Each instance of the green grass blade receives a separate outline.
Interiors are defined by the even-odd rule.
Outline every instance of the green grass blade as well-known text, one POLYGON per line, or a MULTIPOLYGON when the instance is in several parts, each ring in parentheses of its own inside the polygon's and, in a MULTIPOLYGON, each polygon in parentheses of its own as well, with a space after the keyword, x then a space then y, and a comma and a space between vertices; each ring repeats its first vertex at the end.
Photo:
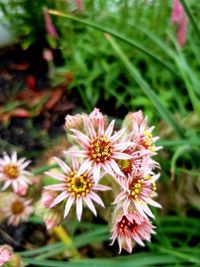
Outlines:
POLYGON ((198 35, 200 38, 200 29, 195 18, 194 17, 191 11, 189 6, 185 0, 180 0, 188 17, 190 21, 198 35))
POLYGON ((159 63, 165 68, 169 70, 173 75, 177 75, 175 71, 172 69, 170 65, 169 65, 164 61, 152 53, 147 50, 140 44, 123 36, 120 34, 108 28, 100 26, 99 25, 89 21, 82 19, 66 14, 63 13, 56 10, 48 10, 49 14, 50 14, 62 17, 80 23, 98 30, 104 33, 108 33, 113 36, 132 46, 137 49, 144 54, 148 56, 159 63))
POLYGON ((106 34, 106 37, 113 49, 121 60, 131 75, 151 101, 161 116, 174 130, 179 137, 184 137, 184 133, 180 126, 178 124, 173 118, 171 114, 163 105, 157 96, 147 83, 141 76, 137 69, 130 62, 126 56, 121 49, 110 35, 106 34))

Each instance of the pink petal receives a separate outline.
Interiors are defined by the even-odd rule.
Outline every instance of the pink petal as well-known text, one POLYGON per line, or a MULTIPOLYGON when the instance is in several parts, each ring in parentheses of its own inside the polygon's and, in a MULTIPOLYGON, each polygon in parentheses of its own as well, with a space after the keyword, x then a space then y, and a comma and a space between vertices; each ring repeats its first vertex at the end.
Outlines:
POLYGON ((110 138, 111 134, 112 134, 115 122, 115 120, 112 120, 107 129, 105 133, 105 136, 108 138, 110 138))
POLYGON ((162 208, 162 206, 158 203, 152 199, 148 199, 148 203, 153 206, 158 208, 162 208))
POLYGON ((132 242, 130 237, 127 237, 126 240, 128 251, 130 254, 132 251, 132 242))
POLYGON ((64 151, 64 154, 68 155, 66 156, 70 155, 74 157, 88 157, 87 154, 87 152, 86 151, 78 150, 73 151, 69 150, 70 151, 64 151))
POLYGON ((126 198, 126 194, 123 192, 121 192, 115 199, 113 203, 114 204, 116 204, 121 201, 125 199, 126 198))
POLYGON ((94 188, 93 186, 93 189, 99 191, 103 191, 112 190, 112 188, 107 186, 98 184, 98 186, 97 184, 94 188))
POLYGON ((95 193, 94 192, 90 192, 89 197, 98 204, 103 207, 105 207, 103 202, 101 198, 95 193))
POLYGON ((117 132, 110 138, 114 144, 120 137, 121 137, 125 130, 126 129, 121 129, 121 130, 117 132))
POLYGON ((123 174, 116 162, 112 159, 111 159, 109 163, 110 163, 110 165, 115 172, 119 175, 123 177, 124 177, 124 172, 123 174))
POLYGON ((102 164, 102 166, 105 171, 106 172, 112 176, 115 177, 116 176, 112 169, 108 163, 109 162, 104 162, 104 164, 102 164))
POLYGON ((123 160, 130 159, 134 158, 130 155, 122 152, 113 152, 112 157, 116 159, 122 159, 123 160))
POLYGON ((70 196, 67 201, 65 206, 64 217, 65 218, 66 218, 70 210, 75 198, 70 196))
POLYGON ((98 131, 98 135, 101 136, 103 135, 104 131, 104 120, 102 117, 99 122, 98 131))
POLYGON ((101 165, 99 164, 95 164, 93 168, 93 176, 96 184, 99 180, 100 176, 100 169, 101 165))
POLYGON ((77 130, 72 129, 71 131, 75 134, 76 139, 80 145, 84 147, 85 148, 87 148, 88 147, 90 143, 90 139, 85 135, 79 131, 77 130))
POLYGON ((81 220, 82 210, 83 209, 82 202, 82 198, 77 198, 76 201, 76 211, 77 217, 79 221, 81 220))
POLYGON ((114 149, 119 150, 124 150, 129 147, 132 146, 134 146, 136 144, 132 142, 125 142, 123 143, 116 144, 112 147, 114 147, 114 149))
POLYGON ((92 163, 90 159, 87 159, 87 160, 83 162, 83 163, 78 171, 77 176, 79 176, 83 173, 90 170, 91 166, 92 163))
POLYGON ((51 172, 45 172, 45 174, 55 179, 62 181, 66 181, 66 176, 64 174, 51 172))
POLYGON ((50 208, 52 208, 57 205, 57 204, 61 202, 65 199, 67 198, 68 194, 66 192, 62 192, 62 193, 58 195, 52 203, 51 202, 50 208))
POLYGON ((90 119, 88 117, 87 122, 87 126, 89 127, 87 127, 89 134, 92 139, 96 137, 96 133, 92 123, 90 119))
POLYGON ((21 163, 21 167, 20 165, 21 169, 24 169, 32 162, 28 160, 29 161, 25 161, 22 165, 21 163))
POLYGON ((43 188, 49 190, 54 191, 62 191, 66 189, 66 184, 57 184, 53 185, 46 186, 43 188))
POLYGON ((12 182, 8 180, 8 181, 5 182, 2 188, 2 191, 6 190, 10 185, 12 182))
POLYGON ((73 170, 75 170, 79 169, 79 163, 77 157, 72 157, 72 164, 73 170))
POLYGON ((97 215, 97 213, 93 203, 89 197, 87 195, 84 199, 85 202, 88 207, 93 213, 96 217, 97 215))
POLYGON ((65 162, 60 159, 56 157, 54 157, 55 160, 64 171, 66 174, 70 172, 71 171, 69 167, 65 162))
POLYGON ((139 244, 142 246, 144 246, 144 243, 143 242, 137 234, 135 233, 133 236, 134 240, 139 244))
POLYGON ((12 154, 11 159, 12 163, 16 163, 17 161, 17 152, 15 150, 12 154))
POLYGON ((127 213, 128 209, 130 205, 130 201, 127 197, 127 200, 126 198, 123 204, 123 209, 124 213, 127 213))

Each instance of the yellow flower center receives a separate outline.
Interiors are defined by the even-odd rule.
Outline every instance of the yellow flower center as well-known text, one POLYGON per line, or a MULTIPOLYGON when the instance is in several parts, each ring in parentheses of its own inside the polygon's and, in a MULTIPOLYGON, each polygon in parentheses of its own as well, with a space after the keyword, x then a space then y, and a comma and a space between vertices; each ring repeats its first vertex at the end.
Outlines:
POLYGON ((108 140, 107 137, 103 136, 99 137, 97 137, 92 140, 90 144, 89 151, 89 155, 91 159, 97 162, 104 162, 109 159, 110 159, 112 152, 112 148, 111 141, 108 140))
POLYGON ((122 172, 126 175, 130 174, 132 170, 132 160, 118 160, 118 164, 122 172))
POLYGON ((86 174, 83 174, 77 177, 76 176, 76 172, 74 172, 72 171, 67 179, 67 191, 71 193, 71 195, 78 198, 82 196, 86 196, 90 191, 91 186, 92 188, 92 183, 91 181, 86 174))
POLYGON ((145 130, 144 133, 144 139, 143 143, 144 141, 144 146, 152 152, 155 152, 155 147, 152 134, 148 132, 145 130))
POLYGON ((15 179, 19 176, 19 172, 20 173, 18 168, 17 166, 13 164, 8 164, 10 165, 5 166, 3 171, 6 176, 10 179, 14 180, 15 179))
POLYGON ((16 200, 12 205, 11 210, 12 208, 12 212, 14 215, 18 215, 22 213, 23 213, 24 209, 24 205, 22 201, 18 200, 16 200))
POLYGON ((153 197, 155 192, 157 188, 156 189, 156 184, 154 183, 147 185, 149 184, 145 184, 145 180, 148 180, 152 177, 148 175, 145 176, 143 176, 143 178, 135 180, 129 187, 130 191, 130 195, 129 196, 135 200, 139 201, 139 202, 141 201, 140 196, 140 195, 145 188, 149 189, 152 191, 149 193, 149 197, 153 197))

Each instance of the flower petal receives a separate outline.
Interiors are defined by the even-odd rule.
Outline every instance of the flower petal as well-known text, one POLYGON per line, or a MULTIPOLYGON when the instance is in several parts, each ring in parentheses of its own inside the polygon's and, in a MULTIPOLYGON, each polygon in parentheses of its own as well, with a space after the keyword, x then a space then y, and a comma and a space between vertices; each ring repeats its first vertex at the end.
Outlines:
POLYGON ((82 202, 82 198, 80 197, 81 198, 77 198, 76 201, 76 211, 77 217, 79 221, 81 220, 82 210, 83 209, 82 202))
POLYGON ((105 136, 108 138, 110 138, 113 131, 114 126, 115 122, 115 120, 112 120, 107 129, 105 133, 105 136))
POLYGON ((84 200, 89 209, 92 211, 95 216, 97 216, 97 213, 93 203, 90 198, 91 197, 86 196, 85 198, 84 196, 84 200))
POLYGON ((55 179, 62 181, 66 181, 66 176, 64 174, 60 173, 49 172, 45 172, 45 174, 55 179))
POLYGON ((91 166, 92 163, 90 159, 88 159, 84 161, 81 166, 77 173, 77 176, 79 176, 83 173, 87 171, 90 171, 88 170, 92 167, 91 166))
POLYGON ((78 143, 85 148, 86 148, 88 147, 90 143, 90 139, 84 134, 77 130, 73 129, 70 130, 75 134, 75 137, 78 143))
POLYGON ((65 199, 66 199, 68 195, 67 192, 63 192, 57 196, 52 203, 51 202, 50 208, 52 208, 57 205, 57 204, 61 202, 65 199))
POLYGON ((90 192, 89 197, 98 204, 103 207, 105 207, 103 202, 101 198, 95 193, 94 192, 90 192))
POLYGON ((60 159, 56 157, 54 157, 55 162, 56 161, 66 174, 70 172, 71 170, 69 166, 63 161, 60 159))
POLYGON ((64 217, 65 218, 66 218, 70 210, 75 198, 70 196, 67 201, 65 206, 64 217))

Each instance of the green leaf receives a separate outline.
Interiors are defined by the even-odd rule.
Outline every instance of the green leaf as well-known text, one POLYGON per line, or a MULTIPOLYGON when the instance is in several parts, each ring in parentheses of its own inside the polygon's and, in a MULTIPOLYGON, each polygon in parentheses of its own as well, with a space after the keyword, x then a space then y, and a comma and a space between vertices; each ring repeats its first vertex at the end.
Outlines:
POLYGON ((107 39, 118 56, 131 75, 132 77, 138 84, 143 91, 148 97, 151 101, 154 106, 157 110, 162 118, 171 126, 179 137, 184 137, 184 133, 183 130, 173 118, 171 114, 164 106, 153 90, 151 88, 148 83, 144 80, 138 70, 129 60, 115 41, 110 35, 106 34, 105 35, 107 39))

